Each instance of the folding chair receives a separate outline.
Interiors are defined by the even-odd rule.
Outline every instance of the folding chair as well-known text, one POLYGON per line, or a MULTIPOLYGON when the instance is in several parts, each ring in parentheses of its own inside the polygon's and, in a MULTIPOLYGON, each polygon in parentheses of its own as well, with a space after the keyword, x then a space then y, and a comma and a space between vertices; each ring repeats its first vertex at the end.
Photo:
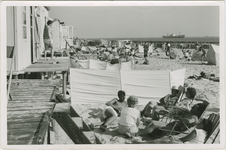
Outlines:
MULTIPOLYGON (((208 130, 205 138, 203 143, 206 144, 206 143, 211 136, 219 125, 220 121, 220 119, 219 121, 220 117, 219 114, 215 113, 211 113, 208 119, 209 120, 210 120, 212 124, 210 129, 208 130)), ((184 143, 191 140, 197 136, 197 134, 196 130, 193 130, 193 131, 189 133, 189 134, 184 137, 180 138, 180 140, 184 143)), ((216 141, 215 140, 219 134, 220 130, 220 128, 214 137, 211 144, 212 144, 216 141)))
MULTIPOLYGON (((167 131, 169 132, 168 136, 171 136, 172 133, 178 134, 182 133, 183 134, 187 134, 192 133, 193 130, 195 126, 190 128, 180 119, 182 118, 178 118, 174 116, 172 116, 172 120, 176 121, 175 122, 175 123, 172 129, 171 130, 163 129, 160 130, 167 131), (182 131, 175 131, 175 129, 176 125, 181 121, 182 121, 182 123, 185 127, 187 130, 180 132, 182 131)), ((198 122, 200 122, 200 121, 203 117, 209 105, 209 102, 205 101, 203 103, 205 106, 205 108, 201 115, 198 117, 198 122)))
MULTIPOLYGON (((179 102, 180 102, 185 92, 185 88, 183 86, 179 86, 178 89, 179 90, 178 94, 178 98, 172 105, 168 105, 167 108, 171 107, 169 106, 174 106, 179 102)), ((169 117, 168 114, 168 112, 162 111, 159 112, 159 117, 160 119, 158 120, 164 121, 162 120, 166 119, 165 122, 167 122, 169 117)))
MULTIPOLYGON (((211 121, 212 125, 210 129, 209 129, 205 138, 204 143, 205 144, 212 135, 213 133, 219 125, 220 121, 220 115, 217 113, 214 113, 210 114, 209 118, 207 119, 211 121)), ((212 145, 215 141, 215 140, 219 134, 220 130, 221 129, 219 129, 212 141, 212 145)))

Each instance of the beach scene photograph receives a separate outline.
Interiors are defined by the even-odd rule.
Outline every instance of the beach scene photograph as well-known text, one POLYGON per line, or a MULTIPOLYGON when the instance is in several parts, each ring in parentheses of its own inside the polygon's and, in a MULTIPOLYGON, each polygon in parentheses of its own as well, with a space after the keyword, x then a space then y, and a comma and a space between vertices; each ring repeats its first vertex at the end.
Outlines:
POLYGON ((103 149, 126 148, 166 149, 170 148, 203 149, 201 148, 220 149, 225 148, 225 88, 224 17, 224 2, 157 2, 144 1, 138 2, 51 2, 5 2, 1 2, 1 27, 1 144, 3 149, 13 149, 40 146, 47 148, 99 148, 103 149))

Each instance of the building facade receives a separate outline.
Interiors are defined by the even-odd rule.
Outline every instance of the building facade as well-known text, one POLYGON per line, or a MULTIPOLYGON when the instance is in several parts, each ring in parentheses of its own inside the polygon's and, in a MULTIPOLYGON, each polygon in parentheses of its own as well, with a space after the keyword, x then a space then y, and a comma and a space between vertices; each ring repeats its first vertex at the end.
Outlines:
MULTIPOLYGON (((39 6, 8 6, 6 9, 6 16, 7 20, 6 24, 7 34, 7 46, 13 46, 14 48, 15 57, 14 58, 14 62, 12 66, 13 68, 13 73, 14 75, 23 74, 23 70, 27 67, 32 63, 40 59, 42 53, 44 49, 43 36, 44 25, 48 19, 49 13, 49 7, 39 6)), ((11 60, 7 59, 7 70, 8 72, 10 68, 11 60)))

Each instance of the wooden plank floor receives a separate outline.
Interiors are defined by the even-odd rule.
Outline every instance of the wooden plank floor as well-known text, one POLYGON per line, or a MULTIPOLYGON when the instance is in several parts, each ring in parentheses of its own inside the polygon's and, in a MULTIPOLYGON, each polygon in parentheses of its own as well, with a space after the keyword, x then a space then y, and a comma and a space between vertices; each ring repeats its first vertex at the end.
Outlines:
POLYGON ((60 57, 58 58, 51 59, 44 61, 46 60, 40 59, 42 60, 39 60, 33 64, 30 65, 22 71, 26 72, 42 72, 59 71, 68 71, 70 67, 70 59, 67 57, 60 58, 60 57))
POLYGON ((55 58, 47 60, 41 59, 36 61, 35 63, 49 63, 49 64, 57 62, 55 63, 69 63, 69 58, 67 57, 58 57, 56 58, 55 58))
POLYGON ((14 80, 13 78, 10 93, 13 100, 9 100, 7 106, 7 140, 8 145, 22 145, 39 144, 43 144, 49 125, 49 117, 53 110, 55 106, 55 102, 51 102, 51 100, 55 99, 55 85, 60 84, 55 81, 43 80, 30 80, 24 79, 14 80))

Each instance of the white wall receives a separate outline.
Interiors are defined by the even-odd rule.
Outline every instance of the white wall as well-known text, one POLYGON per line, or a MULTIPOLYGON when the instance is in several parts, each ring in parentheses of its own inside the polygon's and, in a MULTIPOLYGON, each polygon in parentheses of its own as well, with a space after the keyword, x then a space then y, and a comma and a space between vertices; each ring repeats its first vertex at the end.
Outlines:
POLYGON ((73 45, 73 26, 69 26, 69 37, 68 41, 71 46, 73 45))
POLYGON ((60 23, 61 22, 57 21, 53 23, 53 49, 55 50, 59 50, 60 48, 60 23))
POLYGON ((24 69, 29 65, 31 64, 31 58, 30 41, 30 9, 27 5, 26 8, 26 25, 23 24, 23 12, 24 6, 18 6, 16 7, 15 8, 15 14, 16 24, 15 22, 16 28, 16 40, 15 44, 16 44, 15 48, 16 58, 16 71, 20 71, 24 69), (24 29, 26 29, 26 32, 23 32, 24 29), (25 36, 27 37, 24 37, 25 36))
POLYGON ((7 46, 14 46, 14 22, 13 17, 14 19, 13 14, 14 16, 13 11, 13 6, 9 6, 7 7, 6 8, 6 14, 7 18, 6 16, 7 22, 6 28, 7 30, 7 46))
POLYGON ((69 26, 63 26, 61 27, 62 33, 61 44, 61 48, 66 48, 66 43, 65 38, 68 42, 69 38, 69 26))
MULTIPOLYGON (((7 46, 12 46, 15 44, 14 50, 15 50, 15 62, 14 66, 15 68, 14 72, 23 73, 23 70, 31 64, 32 58, 33 57, 31 51, 31 38, 30 17, 30 6, 16 6, 14 7, 8 7, 7 10, 7 46), (26 23, 24 23, 23 14, 26 14, 26 23), (13 29, 15 24, 15 32, 13 29), (26 8, 26 11, 24 11, 24 8, 26 8)), ((44 16, 48 15, 48 11, 43 7, 40 7, 40 25, 41 23, 40 28, 41 28, 40 33, 41 46, 40 50, 44 48, 43 37, 43 30, 45 22, 44 16), (43 23, 43 28, 42 26, 43 23)), ((34 31, 33 34, 34 36, 34 31)), ((34 37, 33 40, 34 42, 34 37)))
MULTIPOLYGON (((15 37, 14 30, 14 22, 13 17, 14 19, 13 14, 14 16, 13 8, 12 6, 8 6, 7 8, 6 6, 6 16, 7 22, 6 22, 7 38, 7 45, 5 46, 13 46, 15 45, 14 40, 14 35, 15 37)), ((7 58, 7 71, 10 71, 11 64, 12 58, 7 58)), ((13 71, 14 70, 15 62, 12 67, 13 71)))

